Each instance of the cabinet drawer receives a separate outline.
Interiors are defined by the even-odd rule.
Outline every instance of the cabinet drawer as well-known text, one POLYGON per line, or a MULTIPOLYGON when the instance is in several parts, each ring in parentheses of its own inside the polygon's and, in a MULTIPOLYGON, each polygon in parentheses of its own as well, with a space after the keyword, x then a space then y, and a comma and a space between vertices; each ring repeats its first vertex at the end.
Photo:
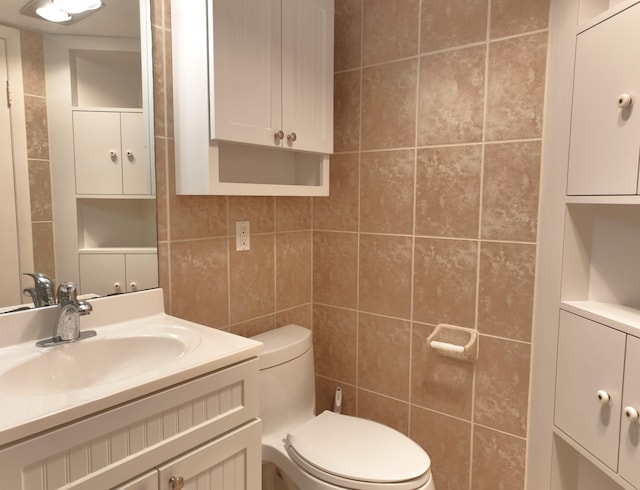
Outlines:
POLYGON ((625 348, 625 334, 561 310, 559 329, 555 413, 554 424, 613 470, 617 471, 618 447, 625 348), (601 404, 596 394, 603 389, 610 397, 609 404, 601 404))
POLYGON ((47 490, 59 487, 92 490, 99 488, 111 488, 140 474, 141 470, 159 465, 256 417, 258 413, 258 360, 252 360, 188 382, 24 441, 0 451, 0 472, 3 476, 3 486, 15 490, 47 490))

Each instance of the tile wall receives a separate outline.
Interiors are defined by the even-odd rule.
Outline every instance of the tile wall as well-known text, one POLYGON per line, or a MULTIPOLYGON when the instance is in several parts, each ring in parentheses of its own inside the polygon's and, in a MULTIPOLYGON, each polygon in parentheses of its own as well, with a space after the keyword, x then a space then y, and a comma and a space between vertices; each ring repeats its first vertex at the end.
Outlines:
POLYGON ((34 266, 34 271, 43 272, 55 281, 56 277, 53 232, 53 224, 49 151, 49 142, 47 118, 43 39, 42 34, 21 29, 20 35, 27 142, 27 151, 31 208, 34 266))
POLYGON ((382 421, 409 435, 429 452, 438 490, 524 488, 527 415, 540 162, 549 1, 542 0, 336 0, 335 97, 335 153, 331 165, 331 197, 314 199, 313 320, 319 407, 328 409, 336 384, 344 388, 346 412, 382 421), (440 322, 479 329, 480 357, 476 366, 439 357, 426 347, 426 338, 440 322))
POLYGON ((547 42, 548 0, 336 0, 335 99, 335 150, 331 170, 330 198, 200 197, 175 196, 174 175, 169 0, 154 0, 153 34, 160 282, 166 293, 167 310, 185 318, 248 336, 290 322, 313 325, 319 409, 328 408, 336 384, 345 390, 345 412, 382 421, 411 436, 430 453, 438 490, 518 489, 524 486, 528 391, 543 98, 547 42), (426 347, 426 337, 440 321, 479 329, 481 357, 475 366, 438 357, 426 347), (235 252, 233 233, 235 220, 251 220, 251 252, 235 252))

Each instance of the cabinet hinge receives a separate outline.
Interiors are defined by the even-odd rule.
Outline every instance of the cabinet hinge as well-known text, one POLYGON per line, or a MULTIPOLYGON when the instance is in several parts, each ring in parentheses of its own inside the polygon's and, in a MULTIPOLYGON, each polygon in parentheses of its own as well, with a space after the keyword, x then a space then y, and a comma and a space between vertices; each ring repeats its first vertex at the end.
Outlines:
POLYGON ((6 83, 6 87, 7 103, 7 107, 10 108, 11 108, 12 103, 11 96, 11 92, 9 80, 7 80, 6 83))

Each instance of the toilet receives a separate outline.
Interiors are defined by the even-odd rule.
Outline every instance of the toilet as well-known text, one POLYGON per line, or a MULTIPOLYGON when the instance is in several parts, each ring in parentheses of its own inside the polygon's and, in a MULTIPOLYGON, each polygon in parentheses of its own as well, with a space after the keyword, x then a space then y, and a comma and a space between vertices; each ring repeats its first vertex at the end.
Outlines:
POLYGON ((377 490, 435 490, 430 468, 430 458, 420 446, 399 432, 373 421, 326 411, 316 416, 312 338, 311 330, 295 325, 289 325, 252 337, 265 345, 259 357, 260 371, 260 414, 262 425, 263 490, 319 490, 334 489, 377 490))

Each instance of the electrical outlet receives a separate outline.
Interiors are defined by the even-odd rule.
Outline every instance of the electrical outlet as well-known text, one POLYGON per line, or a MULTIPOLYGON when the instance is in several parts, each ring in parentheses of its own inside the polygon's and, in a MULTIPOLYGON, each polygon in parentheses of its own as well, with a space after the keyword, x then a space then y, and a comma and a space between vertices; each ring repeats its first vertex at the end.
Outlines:
POLYGON ((236 251, 245 251, 250 249, 250 225, 249 221, 236 221, 236 251))

